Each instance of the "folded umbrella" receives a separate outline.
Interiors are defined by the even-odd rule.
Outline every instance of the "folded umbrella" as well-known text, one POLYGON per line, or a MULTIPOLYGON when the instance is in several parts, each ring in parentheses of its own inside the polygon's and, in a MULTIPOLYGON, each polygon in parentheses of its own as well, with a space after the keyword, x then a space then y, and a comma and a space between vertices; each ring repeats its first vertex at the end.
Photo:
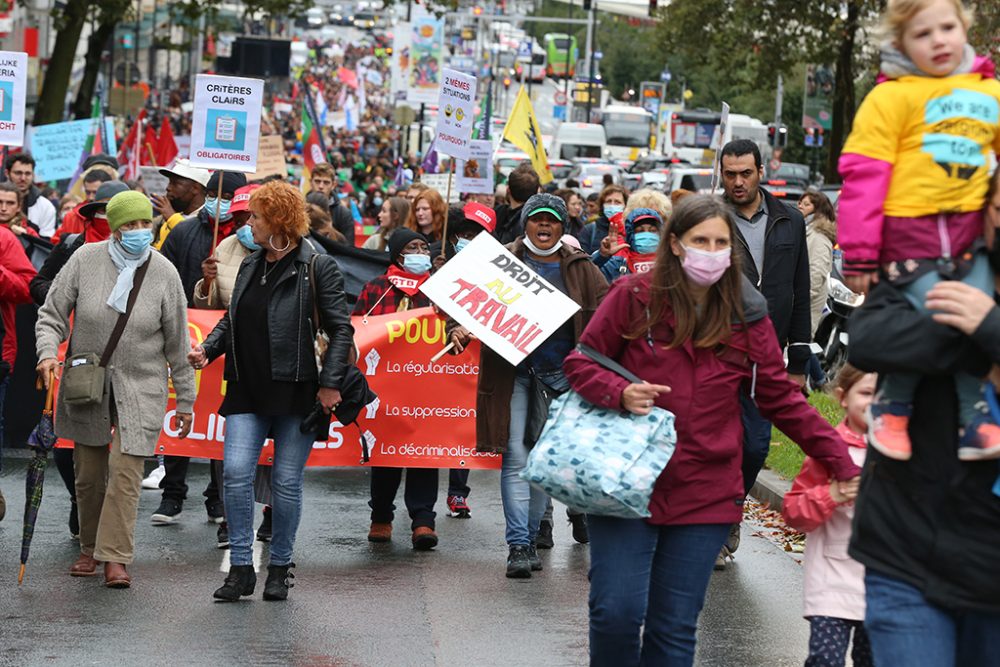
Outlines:
POLYGON ((38 513, 43 493, 43 485, 48 453, 57 441, 53 423, 53 393, 55 385, 54 372, 49 376, 49 387, 41 419, 28 438, 28 445, 35 453, 29 464, 26 477, 26 496, 18 584, 22 584, 38 513))

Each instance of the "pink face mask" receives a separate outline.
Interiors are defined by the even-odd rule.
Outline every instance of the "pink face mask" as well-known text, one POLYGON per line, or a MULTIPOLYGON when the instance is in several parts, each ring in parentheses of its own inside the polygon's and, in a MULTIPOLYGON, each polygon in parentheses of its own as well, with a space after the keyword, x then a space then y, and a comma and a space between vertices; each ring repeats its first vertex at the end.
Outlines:
POLYGON ((708 287, 719 281, 731 264, 731 248, 726 248, 720 251, 712 252, 691 248, 681 244, 685 251, 682 267, 689 279, 694 283, 703 287, 708 287))

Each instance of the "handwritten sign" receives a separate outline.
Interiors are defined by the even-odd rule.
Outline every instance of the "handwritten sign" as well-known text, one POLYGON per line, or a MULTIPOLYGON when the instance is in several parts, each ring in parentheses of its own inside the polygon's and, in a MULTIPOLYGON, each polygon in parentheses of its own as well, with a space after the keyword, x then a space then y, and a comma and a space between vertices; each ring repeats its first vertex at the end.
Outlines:
MULTIPOLYGON (((35 176, 38 182, 54 181, 72 178, 79 167, 88 138, 98 127, 99 121, 95 119, 84 119, 29 128, 28 139, 28 146, 36 161, 35 176)), ((107 117, 101 136, 107 153, 113 155, 117 153, 114 136, 114 127, 113 118, 107 117)))
POLYGON ((441 309, 465 327, 485 345, 515 366, 549 337, 579 309, 578 305, 522 262, 489 234, 480 234, 422 285, 421 290, 441 309))
POLYGON ((285 160, 284 144, 283 139, 280 135, 268 135, 260 137, 256 172, 247 174, 247 180, 252 181, 275 175, 283 177, 287 177, 287 166, 285 160))
POLYGON ((469 159, 469 148, 474 122, 477 81, 475 77, 450 69, 443 69, 438 101, 438 113, 434 145, 439 152, 456 158, 469 159))
POLYGON ((257 165, 264 81, 257 79, 198 74, 196 78, 190 154, 191 166, 213 169, 251 173, 256 171, 257 165))

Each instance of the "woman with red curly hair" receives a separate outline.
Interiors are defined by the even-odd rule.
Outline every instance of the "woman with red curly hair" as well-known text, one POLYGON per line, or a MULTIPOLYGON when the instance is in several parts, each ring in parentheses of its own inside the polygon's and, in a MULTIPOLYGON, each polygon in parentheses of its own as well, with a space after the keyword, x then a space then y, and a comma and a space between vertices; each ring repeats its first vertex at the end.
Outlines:
POLYGON ((254 592, 256 577, 252 562, 253 478, 263 443, 269 437, 274 439, 274 460, 272 468, 272 536, 268 574, 263 596, 266 601, 287 599, 294 540, 301 514, 304 469, 316 432, 302 433, 300 426, 318 401, 328 414, 342 401, 340 392, 349 364, 348 357, 353 345, 353 332, 339 268, 329 255, 320 254, 305 240, 310 228, 304 196, 286 182, 271 181, 253 192, 249 204, 253 240, 259 247, 240 265, 226 314, 201 345, 193 348, 188 360, 198 370, 225 353, 226 394, 219 412, 226 417, 224 457, 224 499, 230 534, 230 571, 223 586, 215 591, 214 598, 231 602, 254 592), (314 294, 322 326, 331 339, 322 368, 317 370, 313 348, 316 332, 313 322, 314 294))
POLYGON ((429 243, 442 240, 444 225, 447 214, 447 205, 441 195, 436 190, 428 188, 421 191, 413 201, 406 222, 406 227, 421 234, 429 243))

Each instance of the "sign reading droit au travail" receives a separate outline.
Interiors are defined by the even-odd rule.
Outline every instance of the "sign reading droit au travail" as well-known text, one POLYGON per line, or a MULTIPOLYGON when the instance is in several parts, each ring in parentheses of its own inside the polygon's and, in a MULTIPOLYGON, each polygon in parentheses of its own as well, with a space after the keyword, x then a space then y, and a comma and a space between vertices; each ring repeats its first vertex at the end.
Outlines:
POLYGON ((475 106, 477 90, 477 82, 476 78, 451 69, 443 69, 438 105, 438 115, 434 145, 438 152, 463 160, 469 159, 469 151, 475 116, 475 106))
POLYGON ((28 56, 23 52, 14 52, 0 51, 0 145, 14 147, 23 146, 26 127, 25 118, 26 89, 28 56))
POLYGON ((198 74, 196 78, 190 153, 190 165, 202 168, 250 173, 256 171, 257 163, 264 82, 258 79, 198 74))

